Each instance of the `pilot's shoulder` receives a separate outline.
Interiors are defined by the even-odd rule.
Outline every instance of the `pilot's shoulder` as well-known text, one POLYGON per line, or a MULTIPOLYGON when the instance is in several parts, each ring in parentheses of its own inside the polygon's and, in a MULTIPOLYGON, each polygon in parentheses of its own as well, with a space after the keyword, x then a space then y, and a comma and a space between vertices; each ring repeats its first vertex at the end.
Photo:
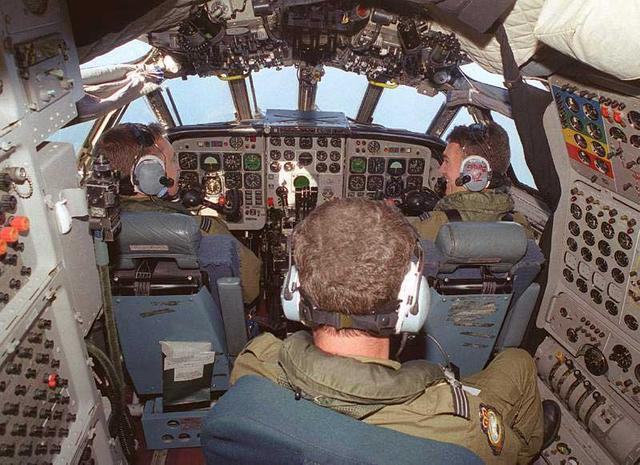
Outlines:
POLYGON ((421 239, 426 240, 435 240, 440 227, 448 221, 445 213, 441 211, 437 210, 436 211, 426 212, 419 216, 419 221, 414 222, 414 225, 421 239))
POLYGON ((233 385, 240 377, 247 375, 256 375, 264 377, 273 381, 277 380, 281 371, 278 361, 278 356, 283 342, 270 333, 263 333, 263 334, 251 340, 245 347, 236 359, 231 375, 230 381, 233 385))

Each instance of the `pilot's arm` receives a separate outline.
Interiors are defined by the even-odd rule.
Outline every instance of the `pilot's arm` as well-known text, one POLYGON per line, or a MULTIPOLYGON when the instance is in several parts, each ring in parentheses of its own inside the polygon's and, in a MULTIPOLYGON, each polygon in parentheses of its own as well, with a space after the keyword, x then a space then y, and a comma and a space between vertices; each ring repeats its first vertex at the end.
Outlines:
POLYGON ((414 224, 414 226, 422 240, 428 240, 435 241, 440 227, 448 222, 447 216, 444 212, 435 210, 437 211, 425 212, 414 224))

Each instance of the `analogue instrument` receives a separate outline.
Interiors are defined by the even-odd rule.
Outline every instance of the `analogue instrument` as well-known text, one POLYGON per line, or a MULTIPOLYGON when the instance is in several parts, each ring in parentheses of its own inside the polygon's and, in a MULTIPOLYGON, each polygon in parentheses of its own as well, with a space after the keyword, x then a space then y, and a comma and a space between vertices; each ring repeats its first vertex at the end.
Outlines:
POLYGON ((316 142, 319 147, 327 147, 328 143, 328 141, 327 137, 323 136, 321 136, 317 138, 316 142))
POLYGON ((616 127, 612 127, 609 129, 609 133, 612 138, 618 141, 625 143, 627 142, 627 137, 624 132, 620 129, 616 127))
POLYGON ((630 236, 624 232, 619 232, 618 237, 618 241, 621 247, 626 250, 630 250, 632 247, 632 240, 630 236))
POLYGON ((565 97, 565 102, 567 106, 572 112, 577 113, 578 113, 579 109, 579 106, 574 98, 570 96, 565 97))
POLYGON ((425 164, 425 160, 421 158, 413 158, 409 160, 407 170, 408 174, 419 175, 424 174, 425 164))
POLYGON ((583 233, 583 238, 588 246, 593 246, 595 243, 595 236, 591 231, 587 230, 586 229, 583 233))
POLYGON ((590 119, 594 121, 598 120, 598 112, 594 106, 589 103, 585 103, 583 106, 583 110, 585 115, 590 119))
POLYGON ((602 296, 601 292, 596 289, 592 289, 590 293, 590 295, 592 299, 594 302, 595 303, 599 305, 602 303, 602 296))
POLYGON ((241 168, 241 154, 237 153, 225 153, 223 156, 223 165, 225 171, 239 171, 241 168))
POLYGON ((598 221, 596 216, 590 212, 588 212, 585 216, 585 220, 588 226, 592 229, 596 229, 598 225, 598 221))
POLYGON ((630 315, 625 315, 624 319, 623 319, 628 328, 632 330, 632 331, 636 331, 639 327, 637 319, 634 316, 630 315))
POLYGON ((316 157, 317 161, 326 161, 328 157, 328 155, 326 151, 320 151, 316 152, 316 157))
POLYGON ((622 267, 625 268, 629 265, 629 258, 623 251, 619 250, 615 252, 614 257, 616 261, 617 264, 622 267))
POLYGON ((365 176, 363 175, 350 175, 348 181, 348 185, 350 190, 355 191, 364 191, 365 189, 365 176))
POLYGON ((331 161, 339 161, 341 157, 341 156, 340 152, 336 151, 331 151, 329 156, 331 161))
POLYGON ((387 173, 392 176, 400 176, 404 174, 406 169, 406 159, 388 159, 387 173))
POLYGON ((200 163, 201 169, 207 172, 215 172, 219 171, 221 166, 220 163, 220 154, 216 153, 202 153, 200 156, 200 163))
POLYGON ((378 157, 373 157, 368 159, 368 172, 372 174, 380 174, 384 173, 385 167, 385 159, 378 157))
POLYGON ((593 144, 593 150, 598 156, 603 158, 606 157, 606 151, 604 147, 598 142, 593 141, 592 146, 593 144))
POLYGON ((605 303, 605 308, 608 312, 610 315, 615 316, 618 314, 618 306, 613 301, 609 300, 608 299, 605 303))
POLYGON ((320 162, 316 164, 316 172, 320 173, 324 173, 326 172, 328 168, 326 163, 322 162, 320 162))
MULTIPOLYGON (((590 163, 590 159, 587 153, 582 150, 579 150, 578 153, 578 157, 583 164, 589 165, 590 163)), ((586 146, 586 142, 585 140, 585 144, 586 146)))
POLYGON ((262 179, 260 173, 244 173, 244 183, 246 189, 260 189, 262 186, 262 179))
POLYGON ((596 346, 589 345, 587 349, 584 354, 584 358, 585 364, 589 372, 596 376, 600 376, 605 374, 608 370, 608 363, 606 358, 602 352, 596 346))
POLYGON ((640 148, 640 136, 636 134, 637 135, 632 135, 629 140, 629 141, 634 147, 639 148, 640 148))
POLYGON ((571 127, 577 131, 582 131, 583 127, 582 121, 581 121, 579 117, 572 115, 570 118, 570 123, 571 127))
POLYGON ((276 136, 274 136, 270 138, 270 144, 273 146, 281 146, 281 138, 276 136))
POLYGON ((285 160, 290 161, 294 160, 295 156, 295 152, 292 150, 285 150, 283 154, 283 156, 285 160))
POLYGON ((582 211, 581 207, 577 204, 573 203, 570 207, 570 210, 573 217, 578 220, 581 219, 582 215, 582 211))
POLYGON ((383 190, 384 181, 384 177, 380 175, 369 175, 367 179, 367 190, 370 191, 379 191, 383 190))
POLYGON ((408 176, 406 182, 406 190, 407 192, 412 191, 418 191, 422 189, 423 184, 423 180, 421 176, 408 176))
POLYGON ((220 178, 218 174, 206 174, 202 181, 202 185, 205 196, 212 196, 220 194, 222 190, 222 183, 220 178))
POLYGON ((367 162, 366 158, 362 157, 352 157, 350 160, 350 172, 353 173, 365 173, 367 168, 367 162))
POLYGON ((599 126, 593 123, 588 123, 587 126, 587 131, 588 135, 594 139, 601 139, 602 135, 602 131, 599 126))
POLYGON ((569 231, 570 231, 572 235, 577 236, 580 234, 580 228, 578 224, 574 221, 570 221, 568 225, 569 231))
POLYGON ((198 170, 198 154, 191 152, 182 152, 178 154, 179 166, 181 170, 198 170))
POLYGON ((585 149, 586 149, 588 145, 586 139, 580 134, 574 134, 574 139, 577 145, 582 148, 585 149))
POLYGON ((618 365, 625 373, 630 368, 633 362, 632 356, 628 349, 624 346, 620 344, 617 344, 613 347, 612 352, 609 356, 609 360, 611 360, 618 364, 618 365))
POLYGON ((606 273, 608 269, 608 265, 605 259, 601 257, 598 257, 596 260, 596 265, 598 268, 602 273, 606 273))
POLYGON ((281 150, 271 150, 270 153, 270 159, 273 160, 278 160, 280 159, 282 155, 280 151, 281 150))
POLYGON ((178 181, 178 184, 180 191, 184 191, 195 188, 199 188, 198 176, 198 172, 182 171, 181 170, 178 181))
POLYGON ((608 242, 604 240, 600 240, 598 243, 598 248, 600 252, 603 256, 609 256, 611 253, 611 248, 608 242))
POLYGON ((249 171, 259 171, 262 165, 261 158, 260 154, 256 153, 245 153, 243 157, 244 166, 244 170, 249 171))
POLYGON ((613 268, 611 272, 611 274, 614 280, 615 281, 620 284, 624 283, 625 279, 625 276, 623 272, 618 268, 613 268))
POLYGON ((338 148, 342 146, 342 140, 338 137, 333 137, 330 139, 330 143, 332 147, 338 148))
POLYGON ((280 162, 276 161, 274 161, 270 163, 269 167, 271 172, 279 172, 281 168, 281 166, 280 162))
POLYGON ((374 154, 379 152, 380 150, 380 144, 378 141, 372 140, 373 141, 369 141, 367 145, 367 148, 369 152, 374 154))
POLYGON ((294 163, 289 161, 289 162, 284 163, 284 170, 287 172, 293 171, 294 167, 295 169, 295 165, 294 163))
POLYGON ((606 175, 609 171, 609 166, 605 161, 598 158, 596 158, 595 161, 595 165, 598 170, 606 175))
POLYGON ((592 259, 592 254, 589 248, 585 247, 582 247, 580 253, 581 251, 581 255, 586 262, 590 262, 592 259))
POLYGON ((298 159, 298 165, 301 167, 305 167, 311 165, 313 161, 313 156, 308 152, 303 152, 299 154, 298 159))
POLYGON ((235 189, 233 188, 242 189, 242 174, 237 171, 232 172, 225 172, 225 185, 227 189, 235 189))
POLYGON ((239 136, 232 136, 229 140, 229 145, 236 150, 241 148, 243 145, 243 138, 239 136))
POLYGON ((288 136, 284 138, 284 144, 291 147, 295 146, 295 138, 290 136, 288 136))
POLYGON ((339 173, 341 169, 341 165, 338 163, 334 163, 336 162, 329 164, 329 171, 332 173, 339 173))
POLYGON ((640 113, 634 110, 628 113, 628 119, 629 121, 635 129, 640 130, 640 113))
POLYGON ((401 196, 403 192, 403 185, 401 177, 391 177, 387 182, 385 188, 385 196, 389 198, 393 198, 401 196))
POLYGON ((611 239, 613 238, 615 233, 613 227, 607 222, 603 222, 601 226, 601 230, 603 234, 607 239, 611 239))
POLYGON ((567 239, 567 245, 570 250, 574 252, 576 251, 578 246, 576 241, 574 238, 570 237, 568 238, 567 239))
POLYGON ((570 283, 573 282, 574 278, 573 272, 570 269, 566 268, 563 271, 563 276, 565 277, 566 281, 570 283))
POLYGON ((300 137, 299 142, 299 147, 306 150, 311 149, 313 145, 313 142, 311 137, 300 137))

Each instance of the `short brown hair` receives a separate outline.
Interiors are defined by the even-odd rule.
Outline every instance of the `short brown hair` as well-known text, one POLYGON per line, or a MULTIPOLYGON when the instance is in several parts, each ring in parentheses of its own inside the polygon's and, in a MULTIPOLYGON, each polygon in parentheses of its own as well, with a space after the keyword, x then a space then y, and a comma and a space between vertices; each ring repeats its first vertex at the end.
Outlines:
POLYGON ((119 171, 122 177, 128 177, 132 169, 136 159, 144 153, 145 147, 141 144, 136 135, 136 127, 149 131, 156 138, 163 137, 165 133, 164 129, 160 124, 154 123, 148 125, 133 123, 124 123, 111 128, 101 135, 94 148, 94 153, 95 157, 102 155, 108 160, 111 165, 112 170, 119 171))
POLYGON ((474 124, 467 126, 456 126, 447 137, 447 142, 460 144, 467 156, 476 155, 487 159, 493 171, 505 175, 510 165, 510 153, 509 138, 507 133, 501 126, 494 122, 491 122, 485 125, 474 124))
POLYGON ((294 230, 293 241, 295 262, 299 272, 302 291, 324 310, 352 314, 365 314, 395 298, 399 291, 401 283, 408 269, 417 238, 415 230, 398 209, 382 202, 363 199, 336 199, 320 205, 294 230))

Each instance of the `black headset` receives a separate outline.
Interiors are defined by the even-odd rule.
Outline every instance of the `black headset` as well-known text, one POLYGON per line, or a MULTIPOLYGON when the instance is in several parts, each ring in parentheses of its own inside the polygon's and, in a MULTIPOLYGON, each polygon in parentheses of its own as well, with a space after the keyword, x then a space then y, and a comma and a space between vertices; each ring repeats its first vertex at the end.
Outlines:
POLYGON ((135 191, 152 196, 156 196, 161 198, 167 196, 168 188, 173 186, 175 181, 167 175, 165 155, 161 152, 156 143, 156 137, 149 127, 143 124, 137 123, 125 123, 125 124, 143 151, 150 147, 156 147, 157 151, 139 156, 136 160, 132 168, 130 175, 131 182, 135 191))

